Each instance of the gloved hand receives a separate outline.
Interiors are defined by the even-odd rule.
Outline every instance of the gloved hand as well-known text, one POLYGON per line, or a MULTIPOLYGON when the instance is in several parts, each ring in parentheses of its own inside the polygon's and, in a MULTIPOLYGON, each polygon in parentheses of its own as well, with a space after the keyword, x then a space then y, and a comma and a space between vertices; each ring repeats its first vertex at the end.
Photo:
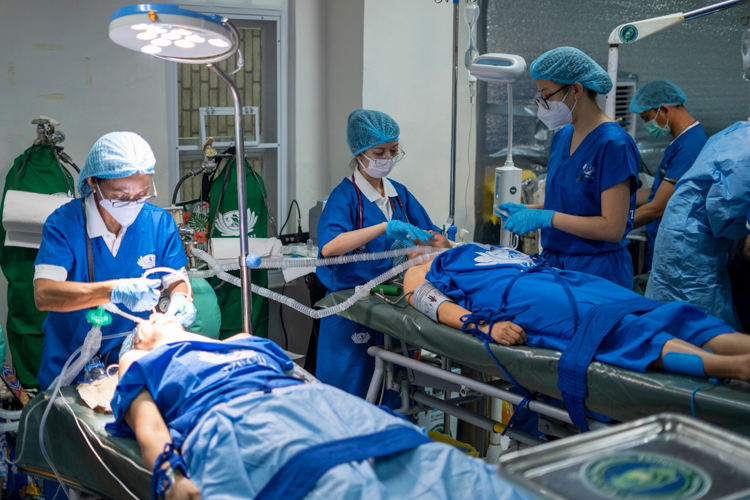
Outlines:
POLYGON ((413 225, 394 219, 387 223, 386 235, 391 238, 406 242, 414 242, 420 240, 426 243, 435 236, 413 225), (410 236, 411 240, 408 239, 410 236))
POLYGON ((505 223, 504 229, 516 234, 523 235, 538 229, 552 226, 552 219, 555 212, 552 210, 526 209, 518 212, 510 217, 505 223))
POLYGON ((495 215, 500 216, 504 223, 508 220, 508 218, 528 208, 525 205, 513 203, 503 203, 494 209, 495 215))
POLYGON ((188 327, 195 321, 197 312, 192 300, 190 300, 186 293, 177 292, 172 295, 168 308, 165 314, 174 316, 184 327, 188 327))
POLYGON ((122 304, 132 312, 140 312, 147 311, 156 306, 159 300, 160 294, 157 288, 161 285, 161 280, 157 279, 135 278, 130 279, 122 279, 118 280, 111 293, 111 302, 122 304))

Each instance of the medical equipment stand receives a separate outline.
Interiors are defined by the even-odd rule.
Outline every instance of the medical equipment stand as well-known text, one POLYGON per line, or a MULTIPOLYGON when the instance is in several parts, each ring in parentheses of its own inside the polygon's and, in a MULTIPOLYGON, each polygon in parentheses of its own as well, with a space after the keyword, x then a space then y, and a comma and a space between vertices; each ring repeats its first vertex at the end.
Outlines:
MULTIPOLYGON (((244 128, 241 97, 237 87, 229 75, 214 65, 229 58, 238 52, 240 39, 238 31, 228 18, 215 15, 206 15, 168 4, 141 4, 122 8, 115 12, 110 22, 110 37, 114 42, 132 50, 140 51, 169 62, 189 64, 204 64, 214 72, 230 89, 234 103, 235 136, 238 200, 238 211, 240 250, 239 263, 241 283, 241 298, 243 331, 252 334, 252 312, 250 272, 246 263, 248 256, 248 228, 245 177, 242 173, 245 164, 244 149, 244 128), (154 34, 166 33, 169 29, 204 35, 194 42, 183 40, 181 45, 169 41, 147 52, 135 34, 151 28, 157 28, 154 34), (190 55, 196 46, 205 42, 207 38, 212 38, 208 44, 201 46, 204 56, 184 57, 164 54, 168 47, 183 47, 176 53, 190 55), (225 47, 230 47, 225 52, 219 52, 225 47), (213 39, 218 36, 226 39, 213 39)), ((181 39, 182 33, 176 39, 181 39)))
POLYGON ((457 99, 458 77, 459 29, 459 0, 453 0, 453 35, 452 84, 452 111, 451 134, 451 156, 450 179, 449 214, 447 222, 447 226, 453 225, 455 218, 455 193, 456 171, 457 128, 457 99))
POLYGON ((721 2, 682 13, 677 13, 620 25, 613 30, 609 37, 609 52, 607 70, 613 85, 611 90, 606 97, 605 112, 610 118, 615 119, 617 78, 619 59, 619 45, 624 44, 629 44, 675 25, 737 6, 749 0, 726 0, 721 2))

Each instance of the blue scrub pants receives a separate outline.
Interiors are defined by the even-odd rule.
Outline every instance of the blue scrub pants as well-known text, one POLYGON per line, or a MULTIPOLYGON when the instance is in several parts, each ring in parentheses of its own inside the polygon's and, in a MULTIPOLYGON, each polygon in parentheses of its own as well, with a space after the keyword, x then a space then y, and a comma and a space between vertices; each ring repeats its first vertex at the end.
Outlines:
POLYGON ((559 269, 577 271, 600 277, 631 290, 633 289, 633 268, 631 255, 626 247, 622 247, 618 250, 593 254, 583 254, 573 255, 544 249, 541 255, 554 267, 559 269))
POLYGON ((317 356, 316 377, 322 382, 343 390, 348 393, 365 398, 374 372, 374 358, 367 354, 367 348, 376 345, 382 345, 383 341, 382 333, 338 316, 332 315, 321 319, 317 356))

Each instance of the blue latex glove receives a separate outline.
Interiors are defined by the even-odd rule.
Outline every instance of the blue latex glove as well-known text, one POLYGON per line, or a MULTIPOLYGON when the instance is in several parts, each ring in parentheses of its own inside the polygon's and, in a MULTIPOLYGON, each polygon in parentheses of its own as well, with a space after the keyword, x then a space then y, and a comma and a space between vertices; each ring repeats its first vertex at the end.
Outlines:
POLYGON ((420 240, 426 243, 435 236, 413 225, 395 219, 388 222, 387 226, 386 235, 391 238, 405 242, 410 242, 409 236, 413 242, 420 240))
POLYGON ((111 293, 111 302, 123 304, 128 309, 133 312, 140 312, 147 311, 156 306, 159 300, 160 294, 157 288, 161 285, 161 280, 157 279, 135 278, 130 279, 120 279, 114 287, 111 293))
POLYGON ((180 323, 185 327, 190 326, 195 321, 197 312, 193 303, 185 293, 177 292, 172 294, 168 308, 165 315, 171 315, 177 318, 180 323))
POLYGON ((552 210, 526 209, 518 212, 510 217, 505 223, 504 229, 516 234, 523 235, 538 229, 552 226, 552 219, 555 212, 552 210))
POLYGON ((508 218, 528 208, 525 205, 513 203, 503 203, 494 209, 494 214, 500 217, 505 223, 508 219, 508 218))

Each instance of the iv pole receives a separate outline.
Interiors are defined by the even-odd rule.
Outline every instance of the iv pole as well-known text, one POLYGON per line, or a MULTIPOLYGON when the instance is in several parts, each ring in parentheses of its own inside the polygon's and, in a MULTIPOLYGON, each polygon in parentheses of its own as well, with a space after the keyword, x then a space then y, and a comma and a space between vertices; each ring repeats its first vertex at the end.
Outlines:
POLYGON ((452 69, 453 73, 452 86, 452 110, 451 133, 451 149, 450 182, 449 215, 446 225, 450 226, 454 224, 455 216, 455 193, 456 171, 457 128, 457 100, 458 78, 459 26, 459 4, 460 0, 453 0, 453 52, 452 69))

